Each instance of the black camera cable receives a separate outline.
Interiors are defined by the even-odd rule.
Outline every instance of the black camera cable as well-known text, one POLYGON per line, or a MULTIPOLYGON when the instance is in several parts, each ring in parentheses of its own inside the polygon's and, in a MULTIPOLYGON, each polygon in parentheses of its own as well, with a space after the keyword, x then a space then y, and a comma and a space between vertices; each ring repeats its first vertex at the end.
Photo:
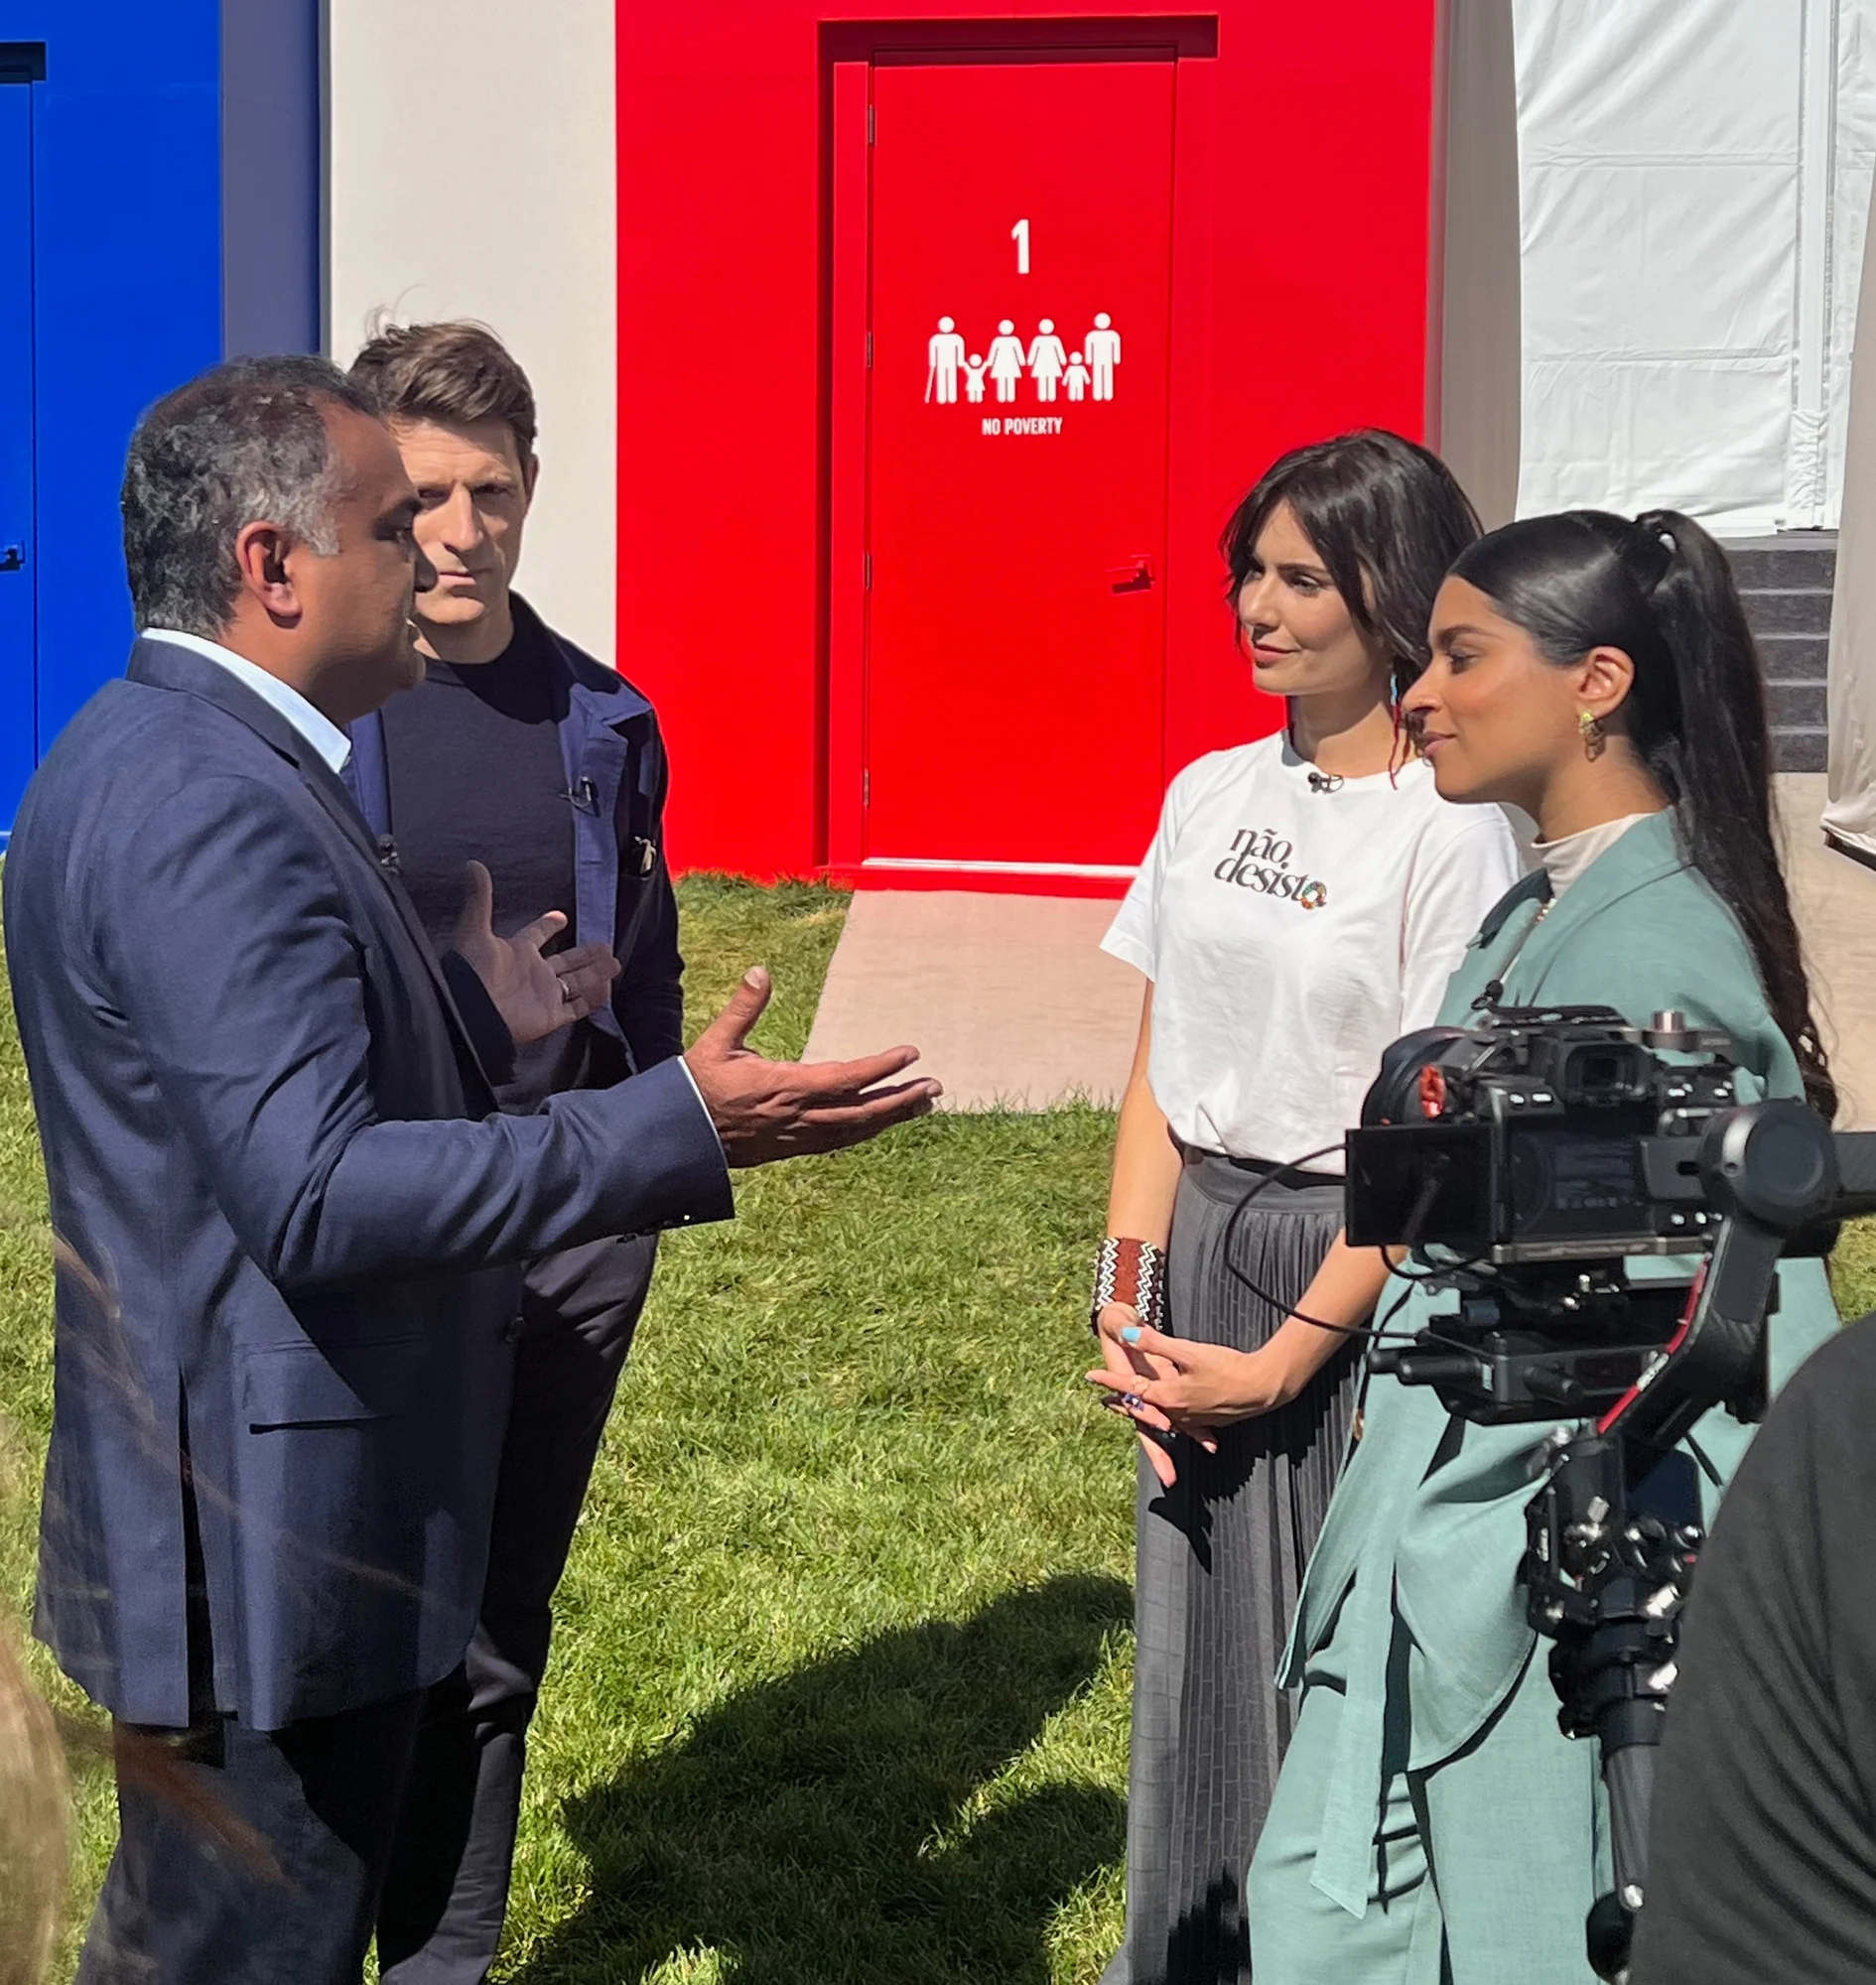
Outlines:
MULTIPOLYGON (((1382 1342, 1393 1336, 1388 1327, 1411 1291, 1404 1290, 1378 1324, 1348 1324, 1315 1317, 1281 1299, 1238 1265, 1234 1254, 1239 1222, 1249 1207, 1267 1188, 1300 1171, 1318 1159, 1340 1153, 1346 1148, 1341 1140, 1274 1167, 1255 1181, 1236 1202, 1228 1218, 1222 1242, 1226 1269, 1233 1279, 1285 1320, 1290 1317, 1345 1338, 1382 1342)), ((1453 1270, 1441 1269, 1431 1274, 1410 1273, 1391 1261, 1389 1267, 1390 1275, 1413 1285, 1453 1270)))

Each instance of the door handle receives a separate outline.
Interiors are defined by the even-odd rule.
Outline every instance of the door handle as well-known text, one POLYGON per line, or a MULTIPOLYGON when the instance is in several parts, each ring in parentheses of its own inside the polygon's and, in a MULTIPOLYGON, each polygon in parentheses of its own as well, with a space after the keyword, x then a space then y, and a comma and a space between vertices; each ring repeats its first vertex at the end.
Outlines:
POLYGON ((24 569, 24 555, 23 546, 16 544, 10 544, 0 548, 0 573, 15 572, 24 569))
POLYGON ((1149 590, 1153 584, 1153 571, 1151 558, 1143 555, 1134 557, 1122 566, 1106 569, 1111 589, 1114 593, 1126 593, 1149 590))

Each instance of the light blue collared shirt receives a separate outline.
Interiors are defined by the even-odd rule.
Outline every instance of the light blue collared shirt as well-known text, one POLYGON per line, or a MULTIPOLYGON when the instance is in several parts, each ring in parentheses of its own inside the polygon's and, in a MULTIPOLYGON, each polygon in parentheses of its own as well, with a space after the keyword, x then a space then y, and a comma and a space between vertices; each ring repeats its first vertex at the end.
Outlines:
POLYGON ((341 772, 351 753, 350 738, 286 682, 225 647, 202 637, 163 628, 143 628, 141 637, 181 646, 215 662, 268 704, 312 745, 335 775, 341 772))

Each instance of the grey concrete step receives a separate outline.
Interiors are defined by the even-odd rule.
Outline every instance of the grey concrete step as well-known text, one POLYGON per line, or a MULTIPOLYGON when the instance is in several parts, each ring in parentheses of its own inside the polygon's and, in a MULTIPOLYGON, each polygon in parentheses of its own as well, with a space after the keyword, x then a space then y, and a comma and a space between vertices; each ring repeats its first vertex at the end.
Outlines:
POLYGON ((1755 637, 1767 681, 1823 683, 1827 678, 1828 638, 1821 634, 1760 634, 1755 637))
POLYGON ((1823 726, 1774 727, 1771 740, 1774 772, 1822 772, 1826 765, 1827 735, 1823 726))
POLYGON ((1754 588, 1740 593, 1748 623, 1756 635, 1789 634, 1828 635, 1832 594, 1823 588, 1754 588))
POLYGON ((1771 537, 1733 541, 1724 545, 1741 591, 1769 587, 1829 589, 1833 581, 1836 546, 1835 532, 1778 534, 1771 537))
POLYGON ((1790 727, 1822 728, 1825 725, 1826 689, 1822 683, 1791 683, 1772 680, 1767 683, 1768 718, 1774 731, 1790 727))

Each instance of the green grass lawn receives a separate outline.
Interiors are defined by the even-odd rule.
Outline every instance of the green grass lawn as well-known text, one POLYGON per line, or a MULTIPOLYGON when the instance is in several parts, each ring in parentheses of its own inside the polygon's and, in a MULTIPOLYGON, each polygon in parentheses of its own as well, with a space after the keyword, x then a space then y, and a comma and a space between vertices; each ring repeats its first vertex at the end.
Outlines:
MULTIPOLYGON (((503 1976, 533 1985, 1091 1985, 1120 1935, 1133 1467, 1124 1434, 1083 1396, 1080 1307, 1104 1199, 1111 1117, 1072 1109, 1044 1116, 941 1117, 853 1153, 742 1176, 737 1223, 670 1239, 563 1589, 555 1655, 535 1738, 503 1976)), ((48 1232, 25 1085, 8 1015, 0 1021, 0 1581, 22 1619, 31 1585, 32 1493, 50 1411, 48 1232)), ((843 897, 808 885, 767 890, 700 877, 683 888, 693 1021, 707 1020, 749 961, 771 966, 780 992, 755 1040, 774 1054, 799 1052, 843 913, 843 897)), ((107 1774, 80 1755, 71 1936, 74 1945, 113 1833, 107 1774)), ((1846 1314, 1876 1300, 1876 1234, 1851 1234, 1838 1260, 1846 1314)), ((34 1671, 64 1709, 89 1715, 38 1653, 34 1671)))

